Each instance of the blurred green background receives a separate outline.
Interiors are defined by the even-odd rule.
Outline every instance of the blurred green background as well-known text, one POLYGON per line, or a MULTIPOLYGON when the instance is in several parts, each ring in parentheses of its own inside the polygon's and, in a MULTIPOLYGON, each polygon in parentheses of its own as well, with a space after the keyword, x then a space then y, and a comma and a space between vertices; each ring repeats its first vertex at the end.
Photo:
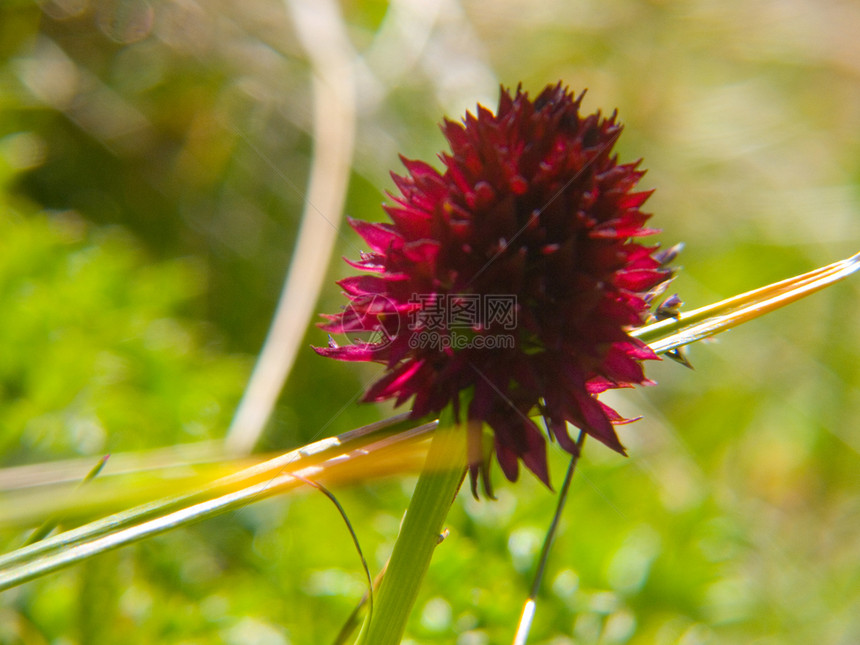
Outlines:
MULTIPOLYGON (((648 203, 664 243, 686 242, 676 289, 691 308, 850 256, 860 244, 860 4, 840 0, 612 1, 421 0, 317 2, 153 0, 5 0, 0 7, 0 455, 2 467, 223 439, 269 325, 296 238, 314 153, 313 63, 295 9, 348 37, 356 133, 345 211, 361 218, 378 220, 398 154, 430 160, 445 144, 436 126, 444 114, 456 119, 479 101, 494 107, 500 83, 536 92, 560 79, 576 90, 588 88, 585 109, 618 110, 626 129, 618 145, 622 160, 645 159, 645 187, 658 189, 648 203)), ((611 397, 621 412, 644 419, 621 429, 628 460, 590 443, 578 472, 538 605, 532 644, 857 644, 860 638, 860 280, 854 279, 691 350, 694 372, 668 362, 648 366, 659 386, 611 397)), ((275 499, 109 554, 0 595, 0 644, 209 643, 276 645, 329 643, 364 590, 363 573, 343 522, 322 495, 299 494, 275 499)), ((498 502, 458 499, 410 624, 409 643, 510 643, 555 498, 529 475, 513 486, 496 475, 498 502)), ((377 369, 322 360, 309 350, 326 337, 311 325, 259 450, 283 450, 387 416, 391 409, 350 403, 377 369)), ((337 489, 375 572, 387 560, 414 476, 337 489)), ((351 272, 338 256, 356 257, 357 236, 345 231, 338 239, 317 311, 335 311, 343 301, 333 281, 351 272)), ((20 546, 25 531, 0 532, 3 551, 20 546)), ((560 484, 565 456, 552 450, 553 480, 560 484)))

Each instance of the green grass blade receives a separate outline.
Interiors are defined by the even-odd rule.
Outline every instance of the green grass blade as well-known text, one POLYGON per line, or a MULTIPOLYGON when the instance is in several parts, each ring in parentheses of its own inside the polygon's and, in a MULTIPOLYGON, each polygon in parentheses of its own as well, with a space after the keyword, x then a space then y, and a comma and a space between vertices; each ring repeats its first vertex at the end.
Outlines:
POLYGON ((317 442, 244 470, 193 493, 156 501, 101 519, 0 556, 0 590, 7 588, 112 549, 237 508, 243 505, 293 488, 304 478, 339 480, 355 478, 357 472, 365 468, 364 462, 373 461, 372 470, 377 474, 395 471, 412 462, 401 450, 413 446, 435 428, 435 422, 404 430, 405 414, 395 418, 317 442), (387 452, 394 453, 387 466, 385 460, 387 452))
MULTIPOLYGON (((47 520, 38 528, 33 532, 26 542, 25 546, 38 542, 48 536, 52 531, 58 527, 62 518, 60 517, 52 517, 47 520)), ((80 485, 85 485, 97 476, 103 469, 110 455, 104 455, 97 463, 87 474, 80 483, 80 485)))

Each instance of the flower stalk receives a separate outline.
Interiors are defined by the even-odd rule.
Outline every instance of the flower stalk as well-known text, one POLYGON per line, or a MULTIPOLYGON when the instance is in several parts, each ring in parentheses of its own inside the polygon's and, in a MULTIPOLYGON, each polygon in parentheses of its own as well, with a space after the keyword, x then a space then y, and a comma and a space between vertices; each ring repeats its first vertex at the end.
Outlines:
POLYGON ((422 581, 428 569, 434 550, 439 543, 444 521, 462 483, 466 470, 466 453, 465 434, 455 421, 453 411, 449 408, 444 410, 430 446, 425 465, 417 483, 379 590, 376 606, 359 638, 360 645, 396 645, 400 643, 422 581))
POLYGON ((551 548, 555 538, 575 470, 581 454, 586 435, 584 431, 580 431, 576 444, 577 450, 571 457, 564 481, 559 491, 558 500, 551 524, 545 536, 529 595, 524 605, 516 633, 514 638, 513 645, 525 645, 533 620, 536 607, 536 599, 539 592, 551 548))

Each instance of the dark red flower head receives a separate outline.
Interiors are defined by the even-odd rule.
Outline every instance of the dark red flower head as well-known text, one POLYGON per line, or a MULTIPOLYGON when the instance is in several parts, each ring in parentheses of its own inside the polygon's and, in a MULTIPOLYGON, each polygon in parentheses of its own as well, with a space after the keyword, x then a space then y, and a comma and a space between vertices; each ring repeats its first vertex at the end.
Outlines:
POLYGON ((519 460, 549 485, 544 435, 530 417, 539 413, 545 420, 547 433, 569 452, 577 452, 567 426, 571 423, 618 452, 625 452, 612 426, 625 420, 595 396, 603 391, 647 382, 640 361, 655 358, 654 352, 626 332, 642 324, 648 314, 650 294, 671 276, 651 248, 630 240, 655 231, 643 227, 649 215, 639 210, 651 192, 633 191, 642 174, 638 163, 620 164, 611 150, 622 129, 614 117, 579 114, 581 100, 560 84, 548 87, 533 101, 519 88, 514 96, 502 88, 497 114, 481 106, 460 124, 446 120, 441 128, 452 150, 441 155, 444 173, 423 162, 403 159, 408 175, 393 177, 400 192, 385 209, 392 223, 349 222, 371 249, 352 265, 368 273, 338 282, 351 302, 341 313, 327 316, 322 328, 334 333, 376 332, 375 340, 315 349, 321 355, 346 360, 376 361, 385 364, 386 372, 366 393, 364 401, 395 399, 397 406, 414 397, 411 414, 416 418, 437 413, 450 404, 460 419, 465 411, 473 492, 480 473, 488 487, 487 465, 493 448, 505 476, 516 480, 519 460))

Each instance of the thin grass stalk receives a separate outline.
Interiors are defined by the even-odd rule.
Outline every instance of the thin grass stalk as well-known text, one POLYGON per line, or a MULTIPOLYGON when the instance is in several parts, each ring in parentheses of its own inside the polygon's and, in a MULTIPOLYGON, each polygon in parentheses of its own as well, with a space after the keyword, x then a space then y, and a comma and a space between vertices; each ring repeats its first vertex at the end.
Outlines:
POLYGON ((536 608, 536 601, 542 582, 549 556, 567 499, 573 476, 583 448, 586 436, 585 431, 580 431, 576 444, 576 453, 572 456, 562 485, 559 491, 559 497, 554 515, 544 540, 529 595, 524 605, 512 645, 525 645, 530 631, 536 608))
MULTIPOLYGON (((28 546, 44 539, 59 526, 62 517, 51 517, 35 530, 26 541, 25 546, 28 546)), ((85 485, 97 476, 102 470, 107 462, 109 455, 104 455, 97 463, 87 474, 80 483, 79 486, 85 485)))
POLYGON ((662 353, 715 335, 798 300, 842 280, 860 269, 860 253, 842 261, 708 305, 631 331, 630 335, 648 343, 655 352, 662 353))
MULTIPOLYGON (((189 505, 187 501, 181 508, 134 524, 104 533, 90 530, 91 537, 83 541, 78 534, 73 539, 64 534, 57 536, 57 540, 45 540, 7 555, 0 570, 0 591, 17 585, 108 551, 211 517, 235 510, 252 503, 303 485, 305 479, 336 481, 353 477, 359 457, 401 447, 408 442, 420 441, 436 427, 433 422, 421 426, 355 449, 350 454, 341 452, 325 461, 312 465, 299 464, 305 467, 284 468, 283 472, 239 489, 189 505), (28 557, 50 541, 52 549, 43 549, 38 558, 28 557)), ((393 472, 399 470, 403 457, 399 454, 391 463, 393 472)), ((374 470, 379 470, 378 460, 374 470)))
POLYGON ((404 413, 395 417, 316 442, 243 470, 190 493, 159 500, 115 514, 0 556, 0 569, 57 551, 74 547, 149 520, 163 516, 249 486, 271 482, 278 476, 286 472, 322 468, 324 464, 333 465, 344 461, 346 455, 373 455, 374 445, 379 449, 391 447, 393 443, 405 444, 428 433, 435 427, 435 423, 425 424, 411 430, 404 430, 403 426, 410 423, 404 413))

